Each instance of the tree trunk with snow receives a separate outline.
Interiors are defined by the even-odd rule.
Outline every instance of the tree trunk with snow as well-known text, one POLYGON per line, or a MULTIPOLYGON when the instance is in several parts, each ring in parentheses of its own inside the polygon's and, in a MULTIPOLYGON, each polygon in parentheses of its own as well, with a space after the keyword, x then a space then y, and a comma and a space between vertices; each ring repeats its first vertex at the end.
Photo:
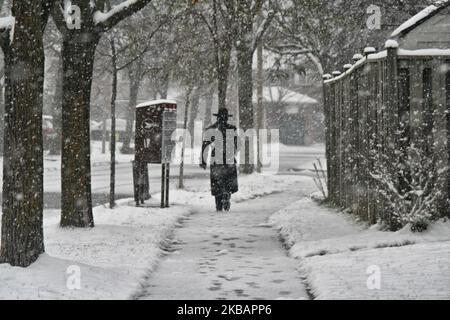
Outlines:
POLYGON ((116 168, 115 164, 116 154, 116 109, 117 89, 118 77, 117 56, 116 52, 115 41, 111 39, 110 43, 111 49, 111 57, 113 77, 112 85, 111 106, 111 126, 110 149, 111 159, 110 164, 111 168, 110 173, 110 209, 113 209, 115 206, 115 184, 116 174, 115 176, 116 168))
POLYGON ((5 76, 6 93, 5 118, 5 146, 3 184, 3 207, 0 261, 16 266, 26 267, 36 261, 40 254, 44 252, 43 229, 43 148, 42 125, 43 92, 44 84, 44 52, 42 31, 44 26, 43 1, 26 2, 22 1, 14 1, 12 8, 12 13, 16 20, 12 42, 2 44, 4 52, 6 69, 5 76))
POLYGON ((94 227, 92 209, 90 142, 90 100, 94 61, 96 48, 103 33, 110 29, 126 18, 145 7, 152 0, 141 0, 129 1, 128 5, 117 9, 117 7, 105 14, 105 1, 78 0, 66 1, 54 1, 53 19, 63 36, 63 47, 62 51, 64 76, 63 81, 62 162, 62 200, 61 227, 94 227), (74 14, 68 17, 62 12, 68 12, 74 14), (67 7, 69 5, 77 7, 67 7))
MULTIPOLYGON (((248 0, 240 0, 237 5, 237 15, 236 19, 238 24, 236 41, 237 59, 238 74, 239 78, 238 84, 239 116, 239 125, 242 130, 246 131, 255 128, 253 101, 253 56, 258 44, 262 39, 274 16, 273 10, 263 19, 260 15, 264 1, 260 1, 257 6, 258 10, 253 6, 253 2, 248 0), (254 30, 255 20, 261 20, 255 33, 254 30)), ((245 174, 250 174, 254 172, 255 166, 254 159, 250 159, 251 154, 249 142, 246 142, 245 151, 245 161, 241 166, 241 172, 245 174)))
POLYGON ((72 33, 64 35, 62 52, 63 62, 63 75, 62 140, 62 198, 61 227, 94 227, 92 209, 91 182, 90 147, 90 104, 94 57, 99 38, 97 34, 72 33))

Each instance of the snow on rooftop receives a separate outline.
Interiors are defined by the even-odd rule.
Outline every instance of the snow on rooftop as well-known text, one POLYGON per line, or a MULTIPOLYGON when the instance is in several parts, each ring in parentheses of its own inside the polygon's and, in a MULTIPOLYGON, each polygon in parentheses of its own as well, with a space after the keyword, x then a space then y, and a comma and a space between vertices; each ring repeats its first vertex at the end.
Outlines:
POLYGON ((140 104, 135 107, 138 108, 152 106, 164 104, 169 104, 173 105, 174 103, 176 106, 177 102, 173 100, 159 99, 161 100, 158 100, 148 101, 140 104))
MULTIPOLYGON (((352 67, 341 74, 337 72, 333 72, 334 78, 330 79, 325 79, 324 83, 332 83, 343 78, 351 73, 362 64, 368 61, 373 61, 385 58, 387 57, 387 50, 385 50, 380 52, 372 54, 369 54, 367 58, 364 58, 356 62, 352 67)), ((450 49, 426 49, 414 50, 398 49, 397 54, 400 56, 417 56, 428 57, 432 56, 443 57, 450 56, 450 49)), ((392 46, 396 43, 391 43, 392 46)), ((396 48, 394 46, 390 48, 396 48)))
MULTIPOLYGON (((301 104, 312 105, 320 103, 315 99, 303 94, 298 93, 288 89, 276 86, 272 87, 264 87, 263 92, 263 97, 264 101, 269 102, 281 102, 289 104, 301 104)), ((257 97, 255 92, 253 96, 254 103, 256 103, 257 97)))
POLYGON ((427 49, 413 50, 399 49, 398 51, 398 55, 401 56, 450 56, 450 49, 427 49))
POLYGON ((391 34, 392 37, 396 37, 408 29, 412 27, 420 22, 425 19, 429 17, 429 15, 436 11, 440 7, 435 5, 430 5, 414 16, 405 22, 399 27, 391 34))

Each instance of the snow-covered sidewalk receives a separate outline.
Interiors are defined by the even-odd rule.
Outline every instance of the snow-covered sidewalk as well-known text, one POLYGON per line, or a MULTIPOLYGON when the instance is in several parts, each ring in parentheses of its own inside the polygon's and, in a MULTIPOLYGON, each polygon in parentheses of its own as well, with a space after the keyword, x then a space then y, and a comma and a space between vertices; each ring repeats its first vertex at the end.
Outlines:
POLYGON ((276 230, 267 224, 268 218, 272 213, 304 195, 307 191, 298 184, 297 189, 233 205, 230 213, 216 213, 212 205, 204 206, 189 218, 184 227, 177 231, 172 253, 160 265, 149 280, 142 284, 142 290, 136 293, 136 299, 173 299, 177 300, 206 299, 260 300, 265 299, 309 299, 295 261, 287 256, 276 230))
POLYGON ((319 205, 309 198, 305 198, 280 211, 271 217, 271 223, 278 228, 290 249, 290 255, 297 259, 313 296, 318 299, 450 299, 450 222, 441 221, 431 226, 426 233, 412 233, 408 227, 398 232, 382 232, 376 226, 370 229, 358 224, 348 215, 319 205), (381 285, 379 289, 367 285, 367 281, 373 280, 374 271, 379 272, 381 285))

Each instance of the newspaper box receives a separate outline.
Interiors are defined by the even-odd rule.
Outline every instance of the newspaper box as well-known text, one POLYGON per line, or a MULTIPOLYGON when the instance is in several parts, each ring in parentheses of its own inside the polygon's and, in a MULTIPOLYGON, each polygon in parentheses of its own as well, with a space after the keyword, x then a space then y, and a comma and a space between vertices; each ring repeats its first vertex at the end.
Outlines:
POLYGON ((170 165, 171 153, 175 145, 172 137, 177 125, 177 106, 176 102, 167 100, 157 100, 140 104, 136 108, 135 158, 133 167, 134 187, 135 200, 137 205, 143 204, 149 193, 148 180, 148 164, 162 164, 161 191, 161 207, 168 207, 169 197, 169 187, 170 165))

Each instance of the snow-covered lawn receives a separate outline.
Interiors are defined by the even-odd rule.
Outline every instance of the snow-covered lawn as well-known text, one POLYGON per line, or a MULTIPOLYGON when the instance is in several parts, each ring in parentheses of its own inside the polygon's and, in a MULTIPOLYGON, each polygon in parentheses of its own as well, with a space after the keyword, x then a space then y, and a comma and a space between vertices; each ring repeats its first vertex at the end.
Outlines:
POLYGON ((35 264, 26 269, 14 268, 4 264, 0 266, 0 299, 127 299, 138 287, 139 281, 147 272, 153 268, 163 252, 162 247, 182 218, 190 214, 191 209, 187 207, 176 206, 167 211, 156 208, 137 208, 129 205, 128 200, 119 201, 119 206, 113 210, 103 207, 96 207, 94 211, 96 227, 92 229, 60 229, 59 224, 59 211, 45 211, 44 225, 46 252, 35 264), (71 266, 79 267, 81 272, 81 290, 69 290, 66 283, 70 279, 71 266))
POLYGON ((382 232, 377 226, 368 228, 355 222, 351 217, 338 211, 320 206, 311 199, 303 199, 282 210, 271 217, 271 223, 277 227, 290 249, 291 256, 299 259, 304 276, 315 298, 320 299, 450 299, 450 221, 440 221, 433 225, 425 233, 414 233, 408 228, 395 232, 382 232), (370 274, 367 273, 368 268, 375 268, 380 271, 381 286, 379 290, 370 290, 367 285, 370 274))

